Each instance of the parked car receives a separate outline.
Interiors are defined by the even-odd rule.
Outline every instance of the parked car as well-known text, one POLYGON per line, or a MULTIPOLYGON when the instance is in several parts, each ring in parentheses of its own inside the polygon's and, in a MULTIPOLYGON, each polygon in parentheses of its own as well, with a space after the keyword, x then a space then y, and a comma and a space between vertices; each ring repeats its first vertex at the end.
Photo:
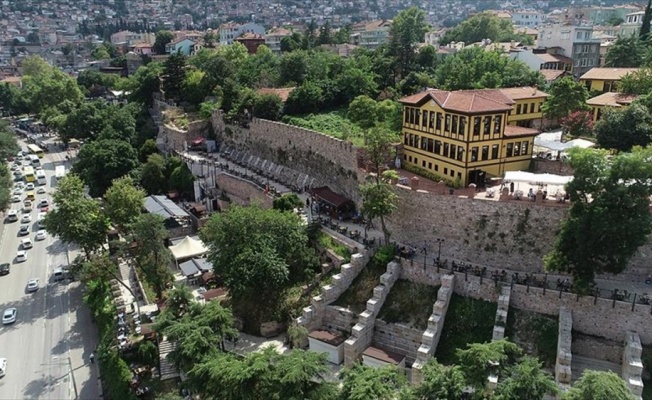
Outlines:
POLYGON ((15 308, 9 308, 4 311, 2 319, 3 325, 6 325, 14 323, 16 321, 17 309, 15 308))

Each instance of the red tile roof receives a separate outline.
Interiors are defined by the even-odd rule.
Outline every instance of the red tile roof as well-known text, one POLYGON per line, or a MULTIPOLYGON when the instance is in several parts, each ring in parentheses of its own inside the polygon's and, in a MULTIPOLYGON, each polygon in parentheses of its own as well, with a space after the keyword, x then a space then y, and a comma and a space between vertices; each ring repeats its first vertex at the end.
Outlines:
POLYGON ((539 71, 544 77, 546 81, 552 81, 557 79, 562 76, 567 72, 563 70, 543 69, 539 71))
POLYGON ((581 80, 619 80, 627 74, 635 72, 639 70, 639 68, 593 68, 580 77, 581 80))
POLYGON ((405 356, 400 354, 379 348, 370 346, 362 354, 390 364, 399 365, 405 358, 405 356))
POLYGON ((317 331, 310 332, 308 336, 316 340, 329 344, 333 346, 338 346, 346 340, 343 336, 334 334, 330 332, 323 330, 315 330, 317 331))
POLYGON ((527 128, 509 125, 506 125, 504 132, 504 136, 509 138, 510 137, 532 136, 536 136, 540 133, 538 130, 534 129, 527 128))
POLYGON ((613 92, 607 92, 587 100, 587 105, 598 106, 603 106, 620 107, 624 105, 629 105, 639 97, 638 95, 632 95, 624 94, 613 92))
POLYGON ((442 109, 465 113, 484 113, 498 111, 508 111, 512 109, 514 101, 507 97, 498 89, 467 90, 453 91, 447 91, 436 89, 432 89, 401 99, 400 102, 404 104, 420 105, 429 100, 434 100, 442 109))

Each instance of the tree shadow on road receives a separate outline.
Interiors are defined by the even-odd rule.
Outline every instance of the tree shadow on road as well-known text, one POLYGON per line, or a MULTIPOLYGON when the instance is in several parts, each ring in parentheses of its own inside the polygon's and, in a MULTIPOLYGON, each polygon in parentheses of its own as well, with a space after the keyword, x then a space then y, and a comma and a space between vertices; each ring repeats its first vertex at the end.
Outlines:
POLYGON ((29 399, 37 399, 43 397, 44 394, 53 390, 56 386, 57 380, 54 376, 50 375, 46 376, 43 376, 28 383, 23 390, 23 394, 24 398, 29 399))

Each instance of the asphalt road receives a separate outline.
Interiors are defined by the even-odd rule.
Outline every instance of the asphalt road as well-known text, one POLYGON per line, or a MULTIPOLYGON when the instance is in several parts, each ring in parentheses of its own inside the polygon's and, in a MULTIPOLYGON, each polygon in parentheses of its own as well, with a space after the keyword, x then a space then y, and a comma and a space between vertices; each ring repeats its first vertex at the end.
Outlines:
MULTIPOLYGON (((11 274, 0 277, 0 311, 13 307, 17 308, 17 319, 15 324, 0 326, 0 358, 8 358, 6 376, 0 379, 0 399, 99 399, 96 364, 89 363, 89 356, 97 343, 97 334, 88 310, 82 302, 82 289, 78 282, 53 282, 52 277, 53 270, 67 264, 74 255, 69 255, 66 246, 59 240, 48 235, 45 240, 35 241, 35 235, 38 228, 36 222, 39 211, 35 207, 31 213, 30 234, 23 237, 17 236, 21 222, 3 222, 0 246, 0 262, 11 263, 11 274), (31 238, 34 247, 27 250, 27 262, 17 263, 15 259, 22 238, 31 238), (27 293, 26 288, 27 281, 33 278, 41 279, 41 287, 36 293, 27 293)), ((36 202, 45 197, 51 202, 50 193, 56 185, 54 174, 55 166, 65 162, 65 153, 47 153, 41 161, 47 176, 46 194, 36 195, 36 202)), ((13 203, 12 208, 19 209, 23 203, 13 203)))

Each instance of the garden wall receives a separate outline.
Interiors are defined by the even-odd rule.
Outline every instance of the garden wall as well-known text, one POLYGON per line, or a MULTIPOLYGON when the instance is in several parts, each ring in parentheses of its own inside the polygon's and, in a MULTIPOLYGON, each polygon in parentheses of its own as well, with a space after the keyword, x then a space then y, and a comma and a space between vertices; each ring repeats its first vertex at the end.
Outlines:
POLYGON ((325 309, 323 321, 323 327, 332 332, 333 330, 350 334, 353 326, 357 323, 358 315, 347 309, 342 307, 329 305, 325 309))
POLYGON ((215 111, 211 119, 212 126, 218 138, 221 143, 249 153, 259 157, 301 172, 316 179, 312 187, 328 186, 333 190, 355 201, 359 201, 357 148, 350 143, 318 132, 281 123, 254 118, 248 128, 224 124, 220 111, 215 111))

